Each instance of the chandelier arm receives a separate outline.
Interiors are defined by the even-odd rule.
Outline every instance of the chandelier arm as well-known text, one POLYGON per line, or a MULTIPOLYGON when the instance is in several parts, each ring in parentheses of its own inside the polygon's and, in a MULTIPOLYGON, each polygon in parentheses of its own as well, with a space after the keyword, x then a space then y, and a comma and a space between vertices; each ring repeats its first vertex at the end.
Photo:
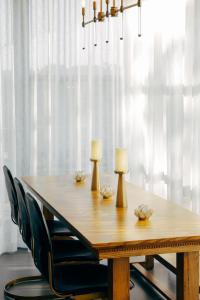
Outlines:
POLYGON ((131 5, 125 6, 124 6, 123 10, 126 10, 131 8, 134 7, 138 6, 138 3, 136 3, 131 5))
POLYGON ((85 21, 85 26, 94 22, 94 19, 93 19, 91 20, 90 20, 86 22, 85 21))

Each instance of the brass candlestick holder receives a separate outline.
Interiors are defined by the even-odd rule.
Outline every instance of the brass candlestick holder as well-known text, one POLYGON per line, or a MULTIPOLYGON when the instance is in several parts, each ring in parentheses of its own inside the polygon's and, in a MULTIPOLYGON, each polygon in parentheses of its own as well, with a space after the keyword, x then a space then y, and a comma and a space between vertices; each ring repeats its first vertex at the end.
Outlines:
POLYGON ((116 201, 116 207, 122 208, 126 208, 127 206, 126 187, 125 189, 124 174, 126 173, 122 172, 116 171, 114 172, 119 175, 118 180, 117 196, 116 201))
POLYGON ((91 191, 100 191, 100 181, 99 166, 99 160, 97 160, 91 159, 91 160, 93 163, 93 171, 92 176, 91 191))

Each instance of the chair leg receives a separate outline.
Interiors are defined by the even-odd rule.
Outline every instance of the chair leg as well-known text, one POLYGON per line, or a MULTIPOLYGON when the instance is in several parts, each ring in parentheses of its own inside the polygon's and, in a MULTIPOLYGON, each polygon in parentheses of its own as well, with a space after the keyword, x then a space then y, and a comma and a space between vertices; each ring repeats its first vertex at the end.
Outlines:
POLYGON ((18 278, 11 281, 6 284, 4 288, 4 295, 10 298, 18 300, 24 299, 29 300, 38 299, 42 300, 43 299, 47 299, 48 296, 48 299, 56 298, 55 295, 47 294, 49 295, 31 296, 23 296, 17 295, 11 292, 10 289, 19 285, 23 283, 27 283, 37 281, 42 281, 43 279, 43 277, 41 276, 28 276, 26 277, 18 278))

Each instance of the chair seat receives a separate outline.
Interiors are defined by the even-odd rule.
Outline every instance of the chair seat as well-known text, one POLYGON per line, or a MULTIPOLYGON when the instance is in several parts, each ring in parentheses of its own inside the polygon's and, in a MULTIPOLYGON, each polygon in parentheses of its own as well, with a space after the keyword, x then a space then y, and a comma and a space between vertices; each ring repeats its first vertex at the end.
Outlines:
POLYGON ((55 220, 47 220, 47 225, 49 230, 50 236, 70 236, 74 235, 67 226, 67 225, 62 222, 63 221, 55 220))
POLYGON ((52 243, 52 247, 54 259, 54 262, 57 263, 65 261, 81 261, 85 260, 90 261, 98 261, 97 257, 79 241, 77 240, 53 240, 52 243))
POLYGON ((62 265, 54 267, 53 278, 54 289, 60 293, 78 295, 90 293, 95 292, 107 292, 108 282, 108 278, 107 267, 103 265, 97 264, 87 264, 75 265, 72 264, 68 265, 62 265))

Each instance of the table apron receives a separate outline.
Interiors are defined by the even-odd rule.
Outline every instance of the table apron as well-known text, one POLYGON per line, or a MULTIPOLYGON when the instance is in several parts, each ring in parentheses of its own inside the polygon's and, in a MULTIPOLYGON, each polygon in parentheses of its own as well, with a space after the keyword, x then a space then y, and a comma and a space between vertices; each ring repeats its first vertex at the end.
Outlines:
POLYGON ((119 247, 107 248, 95 249, 95 251, 99 258, 103 259, 126 257, 136 256, 153 255, 159 254, 174 253, 191 252, 200 251, 200 242, 191 242, 189 243, 179 243, 174 245, 169 243, 169 245, 155 245, 154 247, 150 246, 143 247, 135 246, 119 247))

